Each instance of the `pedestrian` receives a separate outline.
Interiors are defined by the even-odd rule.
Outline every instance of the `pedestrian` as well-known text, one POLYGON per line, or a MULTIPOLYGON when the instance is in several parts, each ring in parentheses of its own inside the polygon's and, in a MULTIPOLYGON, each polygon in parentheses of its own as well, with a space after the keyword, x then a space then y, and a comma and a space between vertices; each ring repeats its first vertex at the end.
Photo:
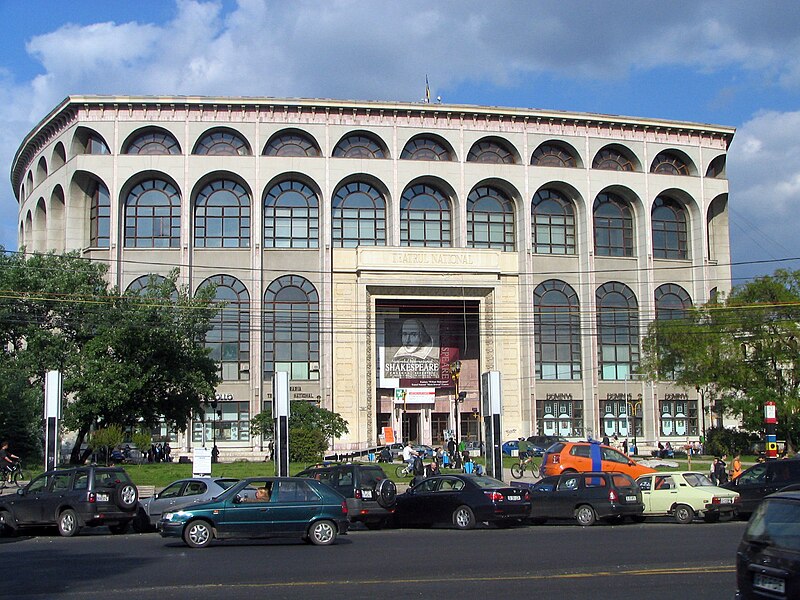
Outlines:
POLYGON ((214 444, 211 453, 211 457, 212 463, 218 463, 219 457, 219 450, 216 444, 214 444))
POLYGON ((732 467, 731 478, 734 479, 738 478, 742 472, 742 465, 741 461, 740 454, 736 454, 732 463, 732 467))
POLYGON ((446 445, 448 457, 449 458, 448 463, 455 462, 456 445, 454 440, 451 436, 448 440, 446 445))
POLYGON ((629 447, 628 444, 628 440, 626 437, 623 441, 622 445, 623 449, 623 453, 626 455, 628 455, 628 451, 629 447))
POLYGON ((717 474, 717 466, 719 459, 716 457, 714 457, 710 467, 709 477, 712 482, 714 486, 718 485, 717 474))
POLYGON ((715 468, 715 473, 716 485, 722 485, 727 482, 728 478, 726 467, 726 461, 727 455, 723 455, 716 463, 715 468))
POLYGON ((163 451, 165 463, 166 462, 172 462, 171 453, 171 448, 169 443, 168 441, 164 443, 163 451))
POLYGON ((608 435, 607 434, 603 436, 602 440, 602 444, 607 446, 611 443, 610 442, 608 435))

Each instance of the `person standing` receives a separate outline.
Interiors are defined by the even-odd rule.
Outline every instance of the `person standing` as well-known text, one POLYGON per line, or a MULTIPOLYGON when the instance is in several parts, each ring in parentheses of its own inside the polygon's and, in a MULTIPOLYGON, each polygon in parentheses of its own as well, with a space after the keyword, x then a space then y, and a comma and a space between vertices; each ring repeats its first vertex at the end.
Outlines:
POLYGON ((709 475, 710 480, 711 480, 714 486, 719 485, 717 478, 717 466, 719 459, 715 456, 710 466, 709 475))
POLYGON ((734 479, 738 478, 742 472, 742 465, 741 461, 740 454, 736 454, 734 458, 732 464, 732 469, 731 478, 734 479))
POLYGON ((629 446, 627 437, 623 441, 622 445, 623 449, 623 453, 626 455, 628 455, 629 446))
POLYGON ((456 445, 454 439, 451 437, 447 442, 446 446, 447 450, 448 458, 449 458, 448 463, 454 463, 456 459, 455 460, 456 450, 456 445))

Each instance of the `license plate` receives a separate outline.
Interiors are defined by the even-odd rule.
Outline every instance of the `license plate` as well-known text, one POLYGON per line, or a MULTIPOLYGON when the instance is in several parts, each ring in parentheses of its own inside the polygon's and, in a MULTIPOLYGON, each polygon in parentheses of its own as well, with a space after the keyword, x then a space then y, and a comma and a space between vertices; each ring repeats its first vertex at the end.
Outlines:
POLYGON ((729 497, 727 498, 720 498, 721 504, 729 504, 733 503, 733 498, 729 498, 729 497))
POLYGON ((637 498, 636 496, 626 496, 626 498, 625 498, 627 502, 634 502, 638 499, 637 498))
POLYGON ((362 497, 366 499, 371 499, 373 496, 373 494, 371 490, 362 490, 362 497))
POLYGON ((782 594, 785 593, 785 580, 757 573, 754 575, 753 586, 759 588, 782 594))
POLYGON ((105 502, 109 501, 109 496, 108 494, 98 493, 97 496, 97 500, 100 501, 105 502))
POLYGON ((507 500, 512 501, 517 501, 521 500, 521 496, 515 495, 509 495, 508 497, 507 495, 507 500))

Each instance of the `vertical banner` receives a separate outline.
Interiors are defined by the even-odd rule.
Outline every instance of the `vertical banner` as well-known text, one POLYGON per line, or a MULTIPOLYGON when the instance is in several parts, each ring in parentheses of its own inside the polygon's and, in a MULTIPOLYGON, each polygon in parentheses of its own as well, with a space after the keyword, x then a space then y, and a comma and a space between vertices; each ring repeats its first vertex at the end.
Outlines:
POLYGON ((273 379, 273 413, 275 438, 274 451, 276 475, 282 477, 289 477, 289 452, 288 419, 290 415, 289 384, 289 374, 285 372, 275 372, 273 379))
POLYGON ((776 403, 772 401, 766 401, 764 407, 764 416, 766 440, 765 439, 766 457, 769 459, 776 459, 778 455, 777 444, 777 422, 776 403))
POLYGON ((486 447, 487 471, 490 476, 502 481, 503 477, 502 454, 502 437, 501 420, 502 398, 500 372, 496 371, 489 371, 481 375, 482 404, 486 434, 486 447))
POLYGON ((47 471, 58 467, 59 453, 59 438, 58 433, 61 414, 62 374, 58 371, 53 370, 46 373, 44 394, 45 392, 45 462, 44 466, 47 471))

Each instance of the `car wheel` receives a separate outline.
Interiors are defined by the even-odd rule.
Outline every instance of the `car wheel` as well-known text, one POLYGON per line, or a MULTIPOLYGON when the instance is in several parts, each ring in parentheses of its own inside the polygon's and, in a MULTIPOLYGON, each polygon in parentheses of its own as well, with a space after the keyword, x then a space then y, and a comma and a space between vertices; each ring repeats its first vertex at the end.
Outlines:
POLYGON ((703 515, 703 520, 707 523, 715 523, 719 521, 720 519, 720 514, 718 513, 707 513, 703 515))
POLYGON ((576 509, 575 513, 575 517, 578 524, 582 526, 590 526, 594 524, 596 520, 596 515, 594 510, 591 506, 587 505, 581 505, 576 509))
POLYGON ((125 521, 125 522, 113 525, 109 525, 109 529, 111 533, 115 535, 119 535, 127 533, 129 529, 130 523, 129 521, 125 521))
POLYGON ((390 508, 395 504, 397 493, 397 488, 395 482, 389 479, 383 479, 376 484, 374 493, 379 505, 384 508, 390 508))
POLYGON ((146 533, 151 531, 152 527, 148 516, 144 509, 140 507, 137 513, 132 522, 133 530, 137 533, 146 533))
POLYGON ((117 486, 114 493, 115 502, 120 509, 125 510, 130 510, 134 508, 138 501, 138 491, 135 485, 128 483, 122 483, 117 486))
POLYGON ((690 524, 692 521, 694 516, 694 512, 688 505, 680 504, 675 507, 674 516, 677 523, 682 524, 690 524))
POLYGON ((59 515, 58 522, 58 529, 61 536, 66 537, 71 537, 76 535, 81 529, 77 514, 73 509, 66 509, 59 515))
POLYGON ((722 522, 728 522, 734 519, 734 514, 731 510, 730 512, 722 513, 719 514, 719 521, 722 522))
POLYGON ((329 545, 333 543, 337 536, 337 528, 333 522, 326 520, 320 520, 312 524, 308 531, 308 538, 313 545, 329 545))
POLYGON ((206 548, 213 540, 214 536, 212 527, 207 521, 199 520, 195 520, 189 522, 185 527, 183 534, 183 538, 186 544, 193 548, 206 548))
POLYGON ((465 530, 474 528, 476 522, 474 514, 470 507, 462 505, 453 512, 452 521, 456 528, 465 530))
POLYGON ((13 526, 11 516, 8 511, 2 510, 0 513, 0 537, 13 534, 15 530, 13 526))

